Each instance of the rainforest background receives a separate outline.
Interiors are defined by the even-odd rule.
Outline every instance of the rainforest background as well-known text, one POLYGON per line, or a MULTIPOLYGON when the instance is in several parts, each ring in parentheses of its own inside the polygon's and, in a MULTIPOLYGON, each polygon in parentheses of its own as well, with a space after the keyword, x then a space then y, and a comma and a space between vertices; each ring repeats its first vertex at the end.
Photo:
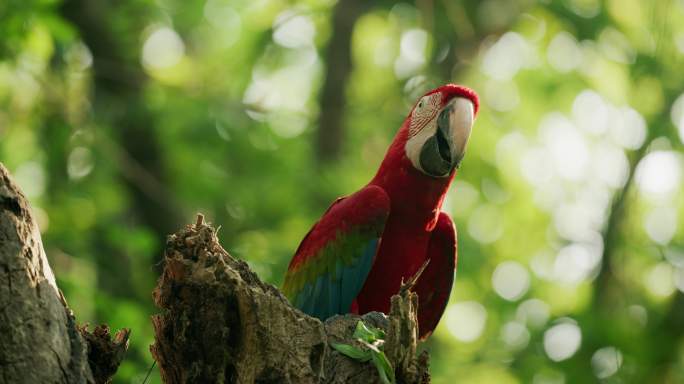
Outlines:
MULTIPOLYGON (((334 198, 357 190, 373 176, 392 138, 419 94, 448 81, 466 85, 478 91, 482 104, 465 159, 443 207, 457 222, 459 247, 458 272, 450 303, 436 332, 427 343, 434 383, 499 383, 684 383, 684 4, 683 0, 487 0, 483 1, 419 0, 414 2, 335 0, 181 0, 3 0, 0 4, 0 160, 9 168, 33 205, 49 259, 60 286, 80 322, 132 328, 131 348, 114 382, 139 384, 153 361, 148 349, 153 340, 150 315, 156 312, 151 299, 166 236, 193 219, 198 210, 220 228, 219 238, 233 256, 246 260, 263 279, 279 286, 287 264, 301 239, 334 198)), ((155 369, 150 382, 160 382, 155 369)))

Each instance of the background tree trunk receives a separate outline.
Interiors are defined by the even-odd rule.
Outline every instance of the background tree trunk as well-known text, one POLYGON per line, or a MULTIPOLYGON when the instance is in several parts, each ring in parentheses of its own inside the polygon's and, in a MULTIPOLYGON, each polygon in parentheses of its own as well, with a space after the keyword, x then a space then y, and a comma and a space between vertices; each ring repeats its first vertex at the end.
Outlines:
POLYGON ((342 152, 345 133, 344 113, 346 101, 346 85, 352 71, 351 40, 354 26, 357 20, 364 12, 364 2, 357 0, 341 0, 335 6, 332 15, 332 30, 330 40, 326 49, 325 58, 326 67, 325 78, 320 97, 321 112, 318 120, 316 136, 316 156, 320 162, 329 164, 339 160, 342 152))
MULTIPOLYGON (((149 78, 141 68, 139 55, 128 52, 138 52, 139 48, 117 38, 115 29, 108 14, 111 5, 103 1, 68 0, 62 6, 62 15, 77 27, 79 34, 93 55, 94 95, 94 115, 107 117, 109 122, 115 129, 106 149, 119 165, 121 177, 129 192, 136 217, 145 225, 154 231, 157 238, 161 239, 181 225, 182 215, 180 206, 167 191, 167 172, 156 130, 156 122, 153 115, 145 106, 143 90, 149 78)), ((142 21, 132 17, 127 30, 139 34, 142 30, 142 21)), ((142 13, 149 12, 147 8, 140 6, 135 11, 142 13)))

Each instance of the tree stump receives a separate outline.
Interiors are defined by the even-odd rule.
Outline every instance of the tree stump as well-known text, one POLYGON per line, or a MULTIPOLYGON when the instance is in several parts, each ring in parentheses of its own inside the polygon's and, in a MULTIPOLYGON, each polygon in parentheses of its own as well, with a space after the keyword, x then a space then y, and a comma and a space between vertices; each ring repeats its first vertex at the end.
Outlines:
POLYGON ((392 298, 392 309, 389 316, 375 312, 360 316, 352 314, 330 318, 324 323, 293 308, 278 289, 259 280, 244 261, 234 259, 220 246, 214 229, 200 219, 193 225, 189 225, 167 239, 163 273, 154 292, 154 301, 163 312, 153 317, 156 339, 151 351, 159 365, 164 383, 212 382, 219 383, 372 383, 380 382, 376 368, 368 362, 362 363, 346 357, 330 347, 331 342, 354 343, 352 335, 359 319, 386 332, 385 352, 394 367, 398 383, 429 383, 427 354, 416 357, 417 336, 416 315, 417 296, 407 290, 392 298))

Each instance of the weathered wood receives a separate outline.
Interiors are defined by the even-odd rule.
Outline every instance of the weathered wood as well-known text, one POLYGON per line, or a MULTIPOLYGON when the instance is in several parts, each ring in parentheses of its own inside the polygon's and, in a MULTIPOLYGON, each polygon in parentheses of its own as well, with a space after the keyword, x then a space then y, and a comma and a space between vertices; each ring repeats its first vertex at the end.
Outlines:
POLYGON ((234 259, 220 246, 214 229, 200 220, 196 224, 190 225, 168 238, 165 256, 165 266, 154 294, 155 303, 164 311, 152 318, 157 339, 151 350, 159 365, 164 383, 205 382, 228 383, 373 383, 379 380, 376 368, 369 363, 361 363, 345 357, 330 347, 330 342, 354 343, 351 338, 358 320, 362 319, 369 325, 384 329, 387 334, 386 353, 396 368, 396 375, 401 383, 429 383, 427 354, 417 358, 416 295, 406 290, 392 299, 392 314, 371 313, 363 316, 352 315, 336 316, 323 323, 292 307, 287 300, 275 287, 261 282, 243 261, 234 259))
POLYGON ((77 326, 74 316, 57 285, 43 248, 39 230, 32 216, 28 201, 18 187, 12 180, 6 168, 0 162, 0 383, 104 383, 112 376, 127 347, 128 331, 119 334, 113 343, 108 337, 108 332, 97 331, 92 334, 85 329, 77 326), (109 365, 107 370, 92 369, 89 361, 94 358, 109 365), (117 360, 103 358, 99 351, 115 351, 117 360), (97 343, 100 348, 90 348, 91 343, 97 343))

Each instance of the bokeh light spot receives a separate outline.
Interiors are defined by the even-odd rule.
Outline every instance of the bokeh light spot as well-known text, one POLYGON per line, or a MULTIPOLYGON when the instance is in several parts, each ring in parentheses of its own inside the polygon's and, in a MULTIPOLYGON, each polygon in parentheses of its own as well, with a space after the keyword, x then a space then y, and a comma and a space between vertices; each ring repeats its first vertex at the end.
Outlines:
POLYGON ((622 365, 623 360, 622 353, 617 348, 610 346, 612 347, 605 347, 598 350, 593 354, 591 361, 593 370, 596 376, 601 379, 605 379, 616 374, 622 365))
POLYGON ((553 326, 544 333, 544 348, 547 355, 552 361, 562 361, 571 357, 576 353, 580 346, 582 337, 580 328, 578 326, 574 321, 565 321, 553 326))
POLYGON ((598 135, 604 133, 607 129, 610 116, 610 108, 599 94, 592 90, 584 90, 576 96, 572 106, 572 115, 575 122, 582 129, 592 134, 598 135))
POLYGON ((276 17, 274 24, 273 38, 276 43, 287 48, 299 48, 313 45, 313 40, 315 33, 315 27, 311 19, 303 15, 299 15, 288 9, 276 17))
POLYGON ((681 188, 682 178, 681 159, 677 153, 670 151, 662 151, 658 150, 650 153, 643 158, 639 163, 635 172, 635 179, 641 193, 651 198, 658 199, 663 199, 672 195, 681 188))
POLYGON ((518 307, 516 313, 516 318, 531 327, 535 328, 539 328, 546 324, 550 315, 550 309, 548 304, 541 300, 532 298, 534 299, 529 299, 521 303, 518 307))
POLYGON ((585 244, 577 243, 573 243, 561 248, 556 258, 554 268, 554 275, 559 281, 571 284, 576 284, 590 277, 592 273, 599 265, 601 258, 601 253, 599 249, 595 249, 585 244))
POLYGON ((610 136, 615 143, 627 149, 637 149, 642 146, 646 137, 646 133, 647 129, 645 119, 635 110, 628 107, 624 107, 615 109, 611 117, 612 124, 610 126, 610 136))
POLYGON ((527 291, 529 289, 530 279, 527 269, 519 263, 515 261, 506 261, 499 264, 494 271, 492 275, 492 284, 497 294, 508 301, 515 301, 522 297, 527 291))
POLYGON ((67 162, 67 172, 70 178, 75 180, 87 176, 92 170, 94 166, 94 159, 91 150, 85 147, 76 147, 70 152, 67 162))
POLYGON ((450 333, 458 340, 464 342, 472 342, 478 339, 481 335, 485 327, 487 316, 487 312, 484 306, 478 302, 474 301, 466 301, 450 305, 445 312, 445 322, 450 333))
POLYGON ((172 67, 180 61, 184 53, 185 49, 184 43, 176 31, 168 27, 159 27, 154 30, 147 38, 144 43, 142 51, 142 60, 144 67, 152 69, 162 69, 172 67))
POLYGON ((569 180, 577 181, 583 178, 589 161, 589 152, 587 143, 585 138, 569 120, 559 113, 551 113, 544 118, 540 125, 539 132, 541 138, 549 150, 552 157, 553 163, 559 175, 569 180))
POLYGON ((497 240, 503 234, 503 226, 501 220, 500 211, 496 206, 489 204, 483 204, 476 208, 472 213, 468 221, 468 233, 477 241, 484 244, 488 244, 497 240))
POLYGON ((408 77, 416 73, 426 62, 425 56, 427 52, 427 48, 429 36, 426 30, 415 28, 403 32, 400 42, 400 55, 396 60, 394 66, 395 75, 401 79, 408 77))
POLYGON ((216 0, 208 0, 205 4, 203 11, 204 16, 214 28, 221 32, 220 36, 217 37, 225 48, 237 42, 241 34, 242 20, 240 14, 232 7, 224 1, 216 0))
POLYGON ((529 342, 530 338, 530 334, 525 325, 515 321, 511 321, 504 324, 501 329, 501 337, 506 345, 513 349, 521 349, 526 347, 529 342))
POLYGON ((551 41, 547 50, 547 58, 551 66, 558 71, 562 73, 566 73, 572 71, 580 65, 582 61, 582 52, 577 43, 577 40, 569 32, 561 31, 551 41))
POLYGON ((657 297, 669 297, 675 290, 674 279, 672 266, 666 262, 660 262, 645 272, 644 278, 644 282, 649 292, 657 297))
MULTIPOLYGON (((671 111, 671 119, 673 124, 677 127, 680 139, 683 144, 684 142, 684 92, 676 99, 672 106, 671 111)), ((681 40, 684 41, 684 38, 681 40)))
POLYGON ((507 32, 493 45, 489 49, 485 54, 482 67, 483 72, 494 79, 501 80, 507 80, 511 79, 516 75, 518 71, 524 68, 533 66, 535 62, 534 52, 532 48, 525 38, 516 32, 507 32))
POLYGON ((15 170, 14 175, 16 181, 22 189, 25 194, 30 198, 37 197, 43 194, 46 186, 46 178, 45 171, 41 164, 35 161, 29 161, 21 165, 15 170))
POLYGON ((659 207, 654 209, 646 215, 643 223, 645 231, 652 240, 662 245, 666 245, 670 242, 677 230, 677 212, 670 207, 659 207))

